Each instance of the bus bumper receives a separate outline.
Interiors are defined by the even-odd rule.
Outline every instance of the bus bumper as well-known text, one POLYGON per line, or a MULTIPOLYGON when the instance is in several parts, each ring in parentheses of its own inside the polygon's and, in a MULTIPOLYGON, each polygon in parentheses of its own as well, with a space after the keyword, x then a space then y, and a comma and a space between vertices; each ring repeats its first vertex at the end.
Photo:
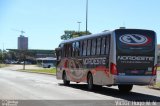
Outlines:
POLYGON ((118 84, 116 85, 121 84, 126 84, 141 85, 152 85, 156 83, 156 76, 118 76, 114 75, 114 84, 118 84))

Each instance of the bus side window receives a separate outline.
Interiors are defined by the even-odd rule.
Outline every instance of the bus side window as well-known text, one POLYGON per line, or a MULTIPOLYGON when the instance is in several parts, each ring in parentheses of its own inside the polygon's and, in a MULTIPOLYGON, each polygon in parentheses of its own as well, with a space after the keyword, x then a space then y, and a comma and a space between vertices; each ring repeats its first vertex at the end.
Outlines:
POLYGON ((83 52, 83 41, 80 41, 80 56, 82 56, 83 52))
POLYGON ((58 51, 58 55, 61 57, 63 57, 63 51, 62 53, 63 49, 63 44, 61 44, 59 45, 60 51, 59 49, 56 53, 56 56, 58 51))
POLYGON ((79 47, 79 42, 76 42, 75 45, 75 56, 79 56, 79 50, 80 52, 79 47))
POLYGON ((72 43, 68 44, 68 57, 71 57, 72 55, 72 43))
POLYGON ((69 54, 70 50, 69 52, 70 48, 70 44, 65 44, 65 57, 69 57, 70 56, 70 52, 69 54))
POLYGON ((110 45, 110 36, 109 34, 106 38, 106 50, 105 55, 106 53, 108 56, 109 52, 110 47, 109 49, 110 45))
POLYGON ((72 43, 72 57, 75 57, 75 43, 76 42, 72 43))
POLYGON ((59 53, 58 57, 60 61, 61 60, 62 54, 62 50, 60 48, 59 53))
POLYGON ((88 42, 87 46, 88 44, 87 49, 87 55, 88 57, 91 53, 91 40, 88 40, 88 42))
POLYGON ((109 67, 109 57, 110 45, 110 36, 109 34, 106 38, 106 49, 105 47, 106 51, 105 53, 107 58, 106 61, 106 67, 109 67))
POLYGON ((65 49, 65 57, 68 57, 68 44, 66 44, 65 49))
POLYGON ((106 44, 105 41, 106 43, 106 38, 104 36, 102 39, 101 50, 101 54, 104 55, 105 53, 106 44))
POLYGON ((92 48, 91 52, 92 50, 91 54, 94 55, 96 54, 96 39, 92 39, 92 48))
POLYGON ((67 53, 66 49, 66 46, 68 45, 64 44, 63 49, 63 57, 66 57, 66 51, 67 53))
POLYGON ((101 51, 100 52, 101 48, 101 38, 97 38, 97 45, 96 54, 99 55, 101 51))
POLYGON ((82 41, 84 42, 83 45, 83 56, 86 56, 87 50, 87 40, 82 41))
POLYGON ((58 50, 56 50, 56 56, 58 61, 60 61, 62 56, 62 50, 60 49, 58 50))
POLYGON ((63 50, 63 44, 61 44, 60 46, 61 50, 60 48, 60 54, 59 55, 61 60, 61 57, 63 57, 63 53, 62 48, 63 50))

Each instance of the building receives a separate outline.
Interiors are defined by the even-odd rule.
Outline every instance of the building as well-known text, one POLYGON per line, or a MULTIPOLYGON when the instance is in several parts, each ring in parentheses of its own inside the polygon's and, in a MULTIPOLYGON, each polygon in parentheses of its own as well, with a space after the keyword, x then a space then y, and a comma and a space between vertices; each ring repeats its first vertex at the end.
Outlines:
POLYGON ((10 52, 13 52, 15 54, 15 58, 17 58, 14 60, 23 61, 24 61, 24 59, 27 61, 32 62, 30 63, 35 64, 37 61, 37 59, 42 58, 56 58, 55 51, 56 50, 45 50, 31 49, 26 50, 14 49, 6 49, 10 52))
POLYGON ((18 49, 21 50, 28 50, 28 37, 26 37, 22 35, 21 34, 19 38, 18 36, 18 49))

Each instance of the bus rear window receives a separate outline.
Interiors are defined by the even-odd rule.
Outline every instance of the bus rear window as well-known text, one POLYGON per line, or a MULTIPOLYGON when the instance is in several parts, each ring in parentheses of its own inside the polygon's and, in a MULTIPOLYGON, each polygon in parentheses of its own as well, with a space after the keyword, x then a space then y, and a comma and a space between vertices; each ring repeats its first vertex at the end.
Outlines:
POLYGON ((133 53, 134 51, 134 54, 143 54, 147 52, 151 52, 150 53, 154 50, 155 46, 155 33, 153 31, 139 30, 118 30, 116 33, 117 48, 117 52, 120 53, 133 53))

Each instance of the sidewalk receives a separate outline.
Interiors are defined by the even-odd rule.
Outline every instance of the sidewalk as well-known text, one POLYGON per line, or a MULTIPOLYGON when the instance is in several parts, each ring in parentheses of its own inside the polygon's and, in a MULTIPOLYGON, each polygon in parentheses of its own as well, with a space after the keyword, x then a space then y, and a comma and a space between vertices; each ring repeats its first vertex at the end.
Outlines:
POLYGON ((13 70, 13 71, 28 72, 28 73, 47 74, 47 75, 55 75, 55 73, 52 73, 50 71, 48 72, 48 71, 44 72, 44 70, 51 70, 47 68, 43 68, 36 65, 27 65, 25 66, 25 70, 23 70, 23 65, 9 65, 9 66, 5 67, 3 69, 6 69, 6 70, 13 70), (40 71, 40 70, 42 70, 40 71), (41 71, 43 71, 41 72, 41 71), (38 70, 38 71, 37 71, 38 70))
MULTIPOLYGON (((3 69, 16 70, 23 70, 23 65, 10 65, 8 66, 3 68, 3 69)), ((41 67, 36 66, 38 65, 25 65, 25 69, 44 69, 41 67)))

